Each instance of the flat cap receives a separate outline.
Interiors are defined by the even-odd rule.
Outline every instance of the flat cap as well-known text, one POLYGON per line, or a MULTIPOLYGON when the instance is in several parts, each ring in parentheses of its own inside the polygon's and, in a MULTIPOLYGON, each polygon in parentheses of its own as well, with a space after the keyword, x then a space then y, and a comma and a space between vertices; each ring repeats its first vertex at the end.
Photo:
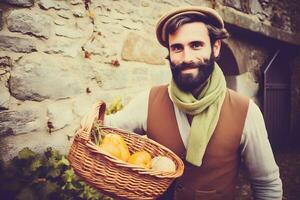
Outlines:
POLYGON ((196 14, 203 17, 207 18, 212 24, 218 28, 224 29, 224 23, 222 17, 213 9, 208 7, 194 6, 191 6, 187 7, 180 7, 173 10, 172 10, 161 17, 158 22, 156 28, 156 35, 158 40, 160 44, 166 47, 167 47, 166 38, 167 40, 166 33, 166 28, 170 21, 176 17, 188 14, 196 14))

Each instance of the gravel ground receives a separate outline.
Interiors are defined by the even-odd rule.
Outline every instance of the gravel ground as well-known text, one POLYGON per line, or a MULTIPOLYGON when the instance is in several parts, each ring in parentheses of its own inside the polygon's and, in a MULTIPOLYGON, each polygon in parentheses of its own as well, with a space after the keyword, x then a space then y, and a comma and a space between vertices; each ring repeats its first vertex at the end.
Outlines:
MULTIPOLYGON (((274 153, 276 161, 279 166, 280 170, 280 174, 283 184, 283 200, 300 200, 300 148, 298 149, 287 149, 279 151, 274 153)), ((242 169, 239 175, 239 183, 237 187, 237 195, 236 200, 252 200, 251 193, 250 185, 246 175, 246 171, 242 167, 242 169)))

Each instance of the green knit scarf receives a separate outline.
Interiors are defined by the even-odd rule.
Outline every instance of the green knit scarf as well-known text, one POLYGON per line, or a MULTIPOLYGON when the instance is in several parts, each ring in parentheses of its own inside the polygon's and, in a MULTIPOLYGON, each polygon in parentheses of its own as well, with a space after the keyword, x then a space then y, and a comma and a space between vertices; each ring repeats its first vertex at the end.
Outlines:
POLYGON ((186 93, 178 88, 173 79, 169 87, 169 92, 172 102, 176 104, 179 109, 185 113, 193 116, 188 142, 186 160, 190 163, 196 166, 201 166, 203 157, 208 143, 216 126, 218 121, 221 108, 225 97, 226 89, 226 85, 225 78, 219 66, 215 63, 214 69, 210 78, 209 79, 207 84, 201 92, 197 99, 190 93, 186 93))

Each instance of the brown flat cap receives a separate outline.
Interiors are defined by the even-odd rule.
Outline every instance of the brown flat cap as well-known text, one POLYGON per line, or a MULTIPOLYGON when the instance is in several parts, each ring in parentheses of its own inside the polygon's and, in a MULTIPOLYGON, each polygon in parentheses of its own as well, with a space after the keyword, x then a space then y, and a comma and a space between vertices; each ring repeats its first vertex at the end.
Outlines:
POLYGON ((156 29, 156 35, 158 40, 160 44, 166 47, 167 47, 166 40, 166 28, 170 21, 176 17, 183 15, 190 14, 197 14, 200 16, 205 17, 211 21, 213 25, 217 27, 218 28, 224 29, 224 23, 222 17, 213 9, 208 7, 194 6, 190 6, 188 7, 183 7, 177 8, 167 13, 160 18, 157 24, 156 29))

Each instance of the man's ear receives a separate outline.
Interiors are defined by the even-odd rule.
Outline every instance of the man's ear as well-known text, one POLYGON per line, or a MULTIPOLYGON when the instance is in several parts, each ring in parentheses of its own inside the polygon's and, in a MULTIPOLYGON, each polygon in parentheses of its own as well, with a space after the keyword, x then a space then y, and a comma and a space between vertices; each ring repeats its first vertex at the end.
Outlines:
POLYGON ((217 57, 219 56, 221 47, 221 40, 216 40, 213 46, 214 56, 217 57))

